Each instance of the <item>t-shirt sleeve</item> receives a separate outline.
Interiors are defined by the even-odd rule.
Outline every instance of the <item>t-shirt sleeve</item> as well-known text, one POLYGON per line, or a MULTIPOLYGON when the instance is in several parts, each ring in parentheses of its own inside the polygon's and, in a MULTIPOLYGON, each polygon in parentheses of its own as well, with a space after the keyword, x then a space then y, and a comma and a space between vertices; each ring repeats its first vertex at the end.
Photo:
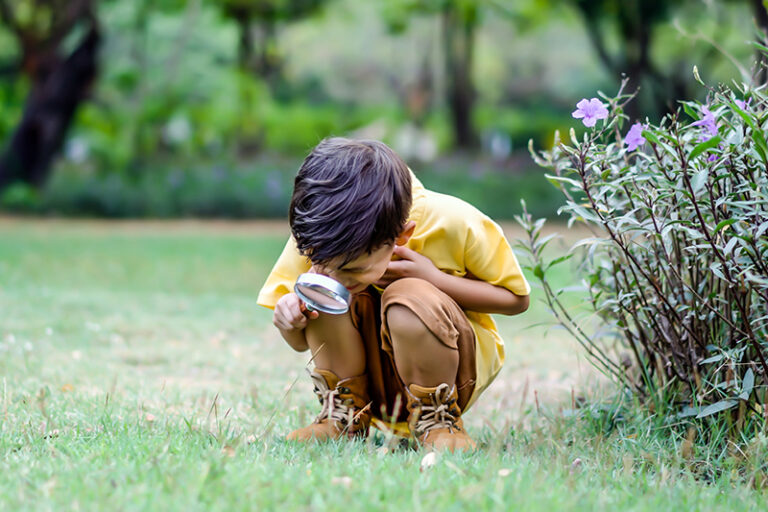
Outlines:
POLYGON ((500 226, 485 215, 478 212, 478 216, 468 222, 465 246, 465 264, 467 271, 479 279, 507 289, 519 296, 530 295, 530 286, 525 278, 515 255, 500 226))
POLYGON ((309 270, 310 264, 307 258, 299 254, 292 236, 286 244, 282 252, 270 273, 258 296, 257 303, 262 306, 273 309, 280 298, 286 294, 292 292, 294 283, 300 274, 309 270))

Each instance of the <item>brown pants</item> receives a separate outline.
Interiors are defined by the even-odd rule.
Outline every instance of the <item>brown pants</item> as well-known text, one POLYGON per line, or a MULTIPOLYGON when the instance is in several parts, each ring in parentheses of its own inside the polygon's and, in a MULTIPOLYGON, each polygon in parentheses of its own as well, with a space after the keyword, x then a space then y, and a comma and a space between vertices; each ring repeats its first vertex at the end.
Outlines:
POLYGON ((365 347, 368 390, 372 404, 371 410, 374 416, 385 421, 405 421, 407 416, 404 384, 399 376, 394 362, 393 341, 389 334, 386 319, 387 309, 393 305, 401 305, 412 311, 437 338, 447 346, 459 350, 459 365, 455 383, 458 393, 458 405, 463 411, 473 391, 476 379, 475 354, 475 334, 463 311, 454 300, 427 281, 414 278, 402 278, 390 284, 382 294, 372 287, 356 296, 351 305, 352 323, 361 334, 365 347))

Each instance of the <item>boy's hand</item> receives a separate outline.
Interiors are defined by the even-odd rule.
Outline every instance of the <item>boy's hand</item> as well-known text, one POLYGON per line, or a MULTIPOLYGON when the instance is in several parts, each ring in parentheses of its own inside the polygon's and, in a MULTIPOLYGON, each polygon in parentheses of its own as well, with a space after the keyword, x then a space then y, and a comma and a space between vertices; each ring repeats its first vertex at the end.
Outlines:
POLYGON ((390 284, 395 280, 406 277, 414 277, 423 279, 430 282, 434 282, 441 272, 429 258, 404 246, 395 245, 394 254, 401 259, 390 261, 386 271, 380 280, 375 283, 377 286, 384 287, 390 284))
POLYGON ((273 317, 273 324, 282 331, 289 331, 302 330, 306 327, 309 320, 318 318, 319 314, 317 311, 308 312, 304 304, 295 293, 289 293, 280 298, 276 304, 273 317))

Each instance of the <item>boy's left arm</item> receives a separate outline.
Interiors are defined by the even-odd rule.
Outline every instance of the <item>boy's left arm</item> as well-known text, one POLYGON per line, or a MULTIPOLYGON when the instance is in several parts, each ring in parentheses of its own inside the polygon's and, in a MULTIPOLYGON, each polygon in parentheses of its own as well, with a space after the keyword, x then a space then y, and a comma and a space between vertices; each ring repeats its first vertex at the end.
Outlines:
POLYGON ((397 279, 405 277, 414 277, 426 280, 451 297, 464 309, 479 312, 512 315, 518 314, 527 310, 530 298, 526 295, 517 295, 508 289, 477 279, 452 275, 443 272, 437 268, 429 258, 404 246, 395 246, 394 254, 401 259, 390 262, 386 272, 381 281, 376 284, 385 285, 397 279))

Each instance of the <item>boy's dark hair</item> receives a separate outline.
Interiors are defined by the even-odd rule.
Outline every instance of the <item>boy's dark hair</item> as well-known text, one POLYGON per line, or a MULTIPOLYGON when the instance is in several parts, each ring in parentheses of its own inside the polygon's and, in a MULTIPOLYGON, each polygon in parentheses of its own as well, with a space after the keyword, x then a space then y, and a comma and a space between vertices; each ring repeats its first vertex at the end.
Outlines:
POLYGON ((296 176, 289 214, 291 230, 299 251, 314 263, 323 264, 342 256, 342 266, 365 253, 370 253, 385 244, 394 242, 406 223, 411 208, 411 180, 409 168, 394 151, 381 142, 370 140, 353 140, 342 138, 327 138, 318 144, 303 162, 296 176))

